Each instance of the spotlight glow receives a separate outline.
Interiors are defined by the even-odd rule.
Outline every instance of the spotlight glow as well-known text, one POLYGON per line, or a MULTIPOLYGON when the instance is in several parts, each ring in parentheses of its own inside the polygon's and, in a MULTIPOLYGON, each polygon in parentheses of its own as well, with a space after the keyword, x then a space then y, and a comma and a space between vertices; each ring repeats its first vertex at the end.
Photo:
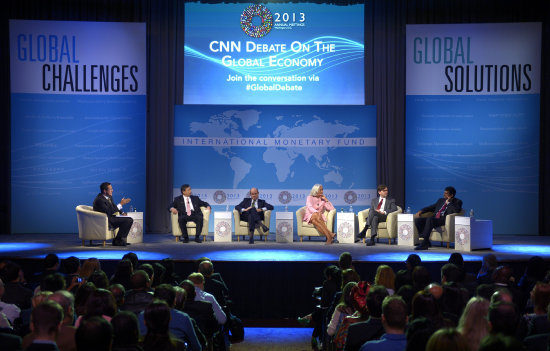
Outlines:
POLYGON ((550 246, 546 245, 494 245, 493 248, 494 252, 504 253, 523 254, 531 256, 536 256, 534 255, 543 256, 550 256, 550 246))
POLYGON ((208 257, 213 260, 222 261, 328 261, 338 260, 339 254, 333 254, 310 251, 286 250, 233 250, 229 251, 212 251, 208 253, 208 257))
MULTIPOLYGON (((392 253, 382 253, 359 256, 358 255, 357 260, 361 261, 388 262, 404 262, 411 253, 412 252, 396 252, 392 253)), ((437 262, 448 261, 450 255, 455 251, 450 251, 449 253, 427 252, 417 253, 420 257, 423 262, 437 262)), ((462 254, 465 261, 480 261, 481 257, 466 254, 462 254)))
MULTIPOLYGON (((64 259, 71 256, 75 256, 81 259, 87 259, 92 257, 97 258, 101 260, 120 260, 126 254, 130 252, 134 252, 140 260, 161 260, 169 256, 169 255, 165 253, 151 252, 142 251, 124 250, 103 250, 101 251, 80 251, 64 252, 58 254, 59 258, 64 259)), ((34 256, 33 258, 42 258, 45 256, 43 254, 34 256)))
POLYGON ((17 242, 13 243, 0 243, 0 253, 4 254, 18 251, 35 250, 40 249, 44 249, 51 246, 50 244, 40 243, 30 243, 17 242))

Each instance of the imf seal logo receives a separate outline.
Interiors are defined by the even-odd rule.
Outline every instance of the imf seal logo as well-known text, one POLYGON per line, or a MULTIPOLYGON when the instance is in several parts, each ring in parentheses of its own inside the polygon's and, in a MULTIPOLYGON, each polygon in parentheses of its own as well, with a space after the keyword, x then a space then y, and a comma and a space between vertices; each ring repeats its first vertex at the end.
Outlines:
POLYGON ((242 13, 240 18, 240 22, 242 30, 249 36, 255 38, 259 38, 263 37, 268 34, 271 30, 273 26, 273 16, 271 12, 268 8, 263 5, 259 4, 255 4, 247 7, 242 13), (261 25, 257 26, 253 25, 252 22, 254 17, 259 17, 261 20, 261 25))
POLYGON ((217 204, 221 204, 225 202, 226 200, 226 196, 225 192, 221 190, 217 190, 213 195, 213 199, 217 204))
POLYGON ((280 203, 285 204, 291 203, 290 202, 292 198, 292 197, 290 193, 291 192, 285 191, 281 191, 279 194, 278 198, 280 203))
POLYGON ((356 202, 357 200, 357 193, 353 191, 347 191, 344 195, 344 201, 348 204, 352 204, 356 202))

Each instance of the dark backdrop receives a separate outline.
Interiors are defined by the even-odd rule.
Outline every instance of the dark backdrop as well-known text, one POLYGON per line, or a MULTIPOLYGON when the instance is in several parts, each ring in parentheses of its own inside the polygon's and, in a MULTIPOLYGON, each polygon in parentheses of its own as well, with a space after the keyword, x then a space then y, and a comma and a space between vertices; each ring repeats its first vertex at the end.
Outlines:
MULTIPOLYGON (((10 233, 10 211, 33 210, 31 198, 27 209, 10 209, 10 198, 18 194, 10 194, 10 100, 8 19, 14 19, 137 22, 147 22, 148 72, 147 127, 147 205, 145 213, 148 232, 163 233, 170 231, 169 217, 166 208, 172 197, 172 167, 173 105, 182 103, 184 0, 9 0, 2 4, 0 19, 0 104, 2 123, 0 134, 0 233, 10 233)), ((500 0, 372 0, 365 3, 365 76, 365 103, 377 106, 377 132, 378 182, 387 184, 399 204, 404 204, 405 197, 405 24, 519 22, 542 22, 541 128, 539 218, 539 231, 541 235, 550 235, 550 225, 542 221, 550 207, 544 202, 550 193, 550 162, 546 156, 550 149, 547 135, 550 131, 548 106, 550 87, 549 59, 550 47, 550 2, 543 0, 522 1, 500 0)))

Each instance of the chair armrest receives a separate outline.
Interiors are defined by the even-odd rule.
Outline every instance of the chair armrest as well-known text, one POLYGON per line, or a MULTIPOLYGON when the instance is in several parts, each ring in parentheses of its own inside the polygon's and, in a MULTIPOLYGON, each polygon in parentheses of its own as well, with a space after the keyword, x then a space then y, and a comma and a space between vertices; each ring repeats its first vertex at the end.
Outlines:
POLYGON ((336 213, 336 209, 332 209, 334 210, 329 211, 327 215, 326 214, 327 220, 327 227, 332 233, 334 230, 334 220, 336 213))
POLYGON ((387 222, 386 226, 388 233, 389 237, 396 237, 397 231, 397 214, 402 213, 402 209, 398 206, 397 207, 397 211, 392 212, 387 215, 387 217, 386 222, 387 222))
POLYGON ((305 206, 297 210, 296 213, 297 226, 301 227, 302 225, 303 220, 305 212, 305 206))
POLYGON ((271 218, 272 210, 268 210, 264 211, 264 222, 267 227, 270 227, 270 222, 271 218))
POLYGON ((237 209, 233 209, 233 210, 234 228, 238 228, 240 225, 240 213, 237 209))
POLYGON ((365 227, 369 212, 370 208, 358 212, 357 216, 358 218, 358 227, 359 231, 363 229, 365 227))

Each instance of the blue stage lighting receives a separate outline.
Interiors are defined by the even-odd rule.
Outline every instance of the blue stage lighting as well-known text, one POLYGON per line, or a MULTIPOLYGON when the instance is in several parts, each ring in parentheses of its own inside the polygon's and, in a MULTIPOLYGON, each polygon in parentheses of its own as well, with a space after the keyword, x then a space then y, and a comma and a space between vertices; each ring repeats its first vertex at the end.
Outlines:
POLYGON ((39 249, 44 249, 51 246, 50 244, 40 243, 14 242, 16 243, 0 243, 0 254, 4 254, 13 252, 18 251, 34 250, 39 249))
MULTIPOLYGON (((359 261, 382 262, 388 261, 393 262, 404 262, 407 258, 412 252, 395 252, 393 253, 382 253, 365 255, 354 258, 359 261)), ((418 253, 414 252, 419 255, 423 263, 424 262, 443 262, 448 261, 449 257, 454 252, 445 253, 429 252, 418 253)), ((471 255, 463 254, 464 261, 480 261, 481 257, 471 255)))
MULTIPOLYGON (((100 251, 80 251, 64 252, 58 254, 59 258, 64 259, 71 256, 75 256, 81 259, 87 259, 92 257, 97 258, 101 260, 120 260, 123 256, 129 252, 133 252, 137 255, 140 260, 161 260, 169 256, 169 255, 165 253, 151 252, 142 251, 120 250, 104 250, 100 251)), ((34 258, 42 258, 45 256, 43 254, 34 256, 34 258)))
POLYGON ((329 261, 338 260, 338 254, 320 253, 322 252, 295 250, 237 250, 225 251, 221 250, 219 251, 213 251, 208 253, 209 258, 215 261, 329 261))
POLYGON ((536 256, 534 255, 543 256, 550 256, 550 246, 546 245, 520 245, 515 244, 515 245, 493 245, 493 251, 503 253, 523 254, 531 256, 536 256))

